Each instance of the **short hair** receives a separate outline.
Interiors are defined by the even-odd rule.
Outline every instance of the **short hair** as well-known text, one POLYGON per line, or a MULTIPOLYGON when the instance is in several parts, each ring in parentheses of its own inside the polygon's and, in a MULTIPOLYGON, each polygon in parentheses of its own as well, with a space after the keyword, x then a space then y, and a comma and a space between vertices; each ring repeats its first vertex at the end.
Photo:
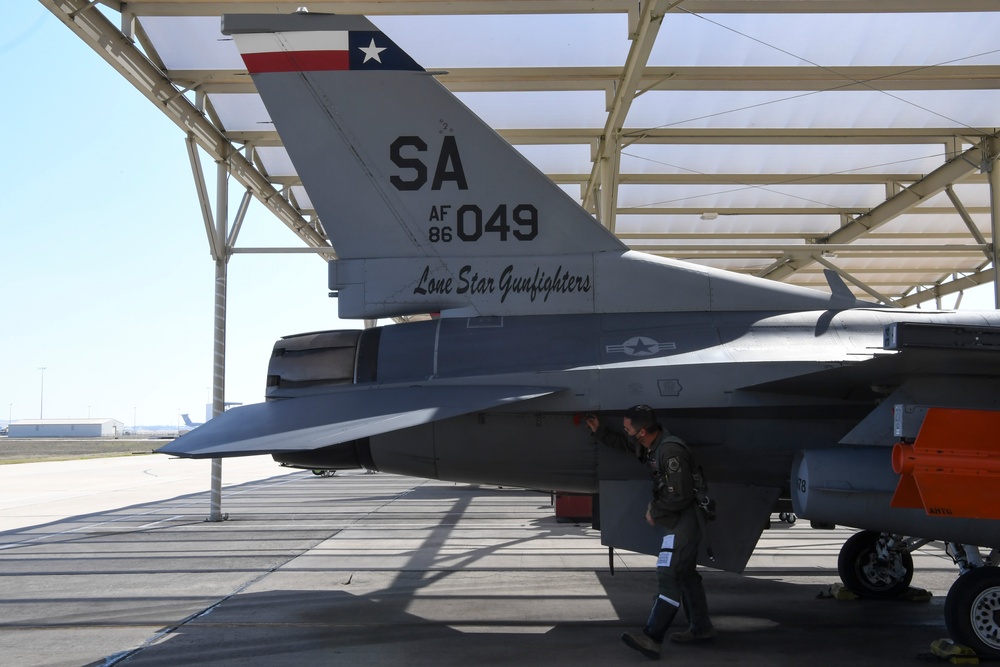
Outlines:
POLYGON ((635 431, 644 430, 648 432, 657 432, 661 430, 661 427, 652 408, 647 405, 641 404, 630 407, 626 412, 624 416, 629 419, 635 431))

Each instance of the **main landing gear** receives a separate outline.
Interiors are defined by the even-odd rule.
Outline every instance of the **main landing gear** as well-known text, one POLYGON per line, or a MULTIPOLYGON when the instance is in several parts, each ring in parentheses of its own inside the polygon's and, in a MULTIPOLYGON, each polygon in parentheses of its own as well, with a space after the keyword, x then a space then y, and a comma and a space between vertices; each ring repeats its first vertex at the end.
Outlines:
MULTIPOLYGON (((985 563, 976 547, 947 543, 947 551, 959 566, 960 576, 951 587, 946 598, 944 611, 947 628, 954 641, 970 648, 981 657, 1000 658, 1000 569, 990 563, 996 561, 997 549, 985 563)), ((838 560, 838 571, 845 586, 861 597, 884 599, 896 597, 906 592, 913 577, 913 562, 910 553, 926 544, 931 540, 910 538, 871 531, 860 531, 847 540, 841 550, 838 560)))
POLYGON ((873 531, 861 531, 851 536, 842 547, 838 560, 838 571, 845 586, 861 597, 881 599, 897 597, 907 590, 912 579, 914 566, 910 552, 926 544, 926 540, 914 543, 873 531))

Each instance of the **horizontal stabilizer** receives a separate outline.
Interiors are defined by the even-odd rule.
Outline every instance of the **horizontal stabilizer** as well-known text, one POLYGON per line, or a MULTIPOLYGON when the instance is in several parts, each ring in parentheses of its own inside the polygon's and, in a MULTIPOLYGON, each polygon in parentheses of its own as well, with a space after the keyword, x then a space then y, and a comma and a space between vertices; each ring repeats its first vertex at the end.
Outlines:
POLYGON ((370 387, 352 387, 346 390, 318 395, 255 404, 232 409, 159 449, 160 453, 192 458, 206 458, 253 455, 310 450, 359 439, 551 394, 561 390, 556 388, 496 385, 478 386, 435 386, 423 385, 389 386, 378 385, 370 387))
POLYGON ((896 443, 892 455, 893 470, 902 476, 890 506, 901 508, 923 508, 928 515, 961 518, 1000 519, 1000 506, 996 502, 996 491, 1000 482, 1000 412, 992 411, 929 408, 914 444, 896 443))

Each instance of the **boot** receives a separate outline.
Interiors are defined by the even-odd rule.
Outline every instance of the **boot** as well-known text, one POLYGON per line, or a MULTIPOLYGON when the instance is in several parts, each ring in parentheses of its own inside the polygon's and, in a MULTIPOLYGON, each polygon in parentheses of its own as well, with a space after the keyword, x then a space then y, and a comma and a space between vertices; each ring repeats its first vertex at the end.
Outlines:
POLYGON ((678 643, 690 643, 710 641, 716 637, 716 632, 714 627, 710 627, 706 630, 698 631, 690 628, 683 631, 672 633, 670 636, 670 641, 678 643))
POLYGON ((646 625, 641 632, 633 633, 624 633, 621 638, 626 645, 638 651, 650 659, 659 659, 661 646, 666 631, 679 609, 680 604, 662 596, 658 596, 655 601, 646 625))
POLYGON ((683 604, 690 627, 684 631, 673 633, 669 636, 671 641, 681 643, 687 643, 707 641, 712 639, 717 635, 708 615, 707 602, 704 587, 699 580, 696 584, 686 586, 682 596, 683 604))
POLYGON ((656 642, 642 631, 639 632, 622 634, 622 641, 631 648, 638 651, 647 657, 655 660, 660 658, 661 642, 656 642))

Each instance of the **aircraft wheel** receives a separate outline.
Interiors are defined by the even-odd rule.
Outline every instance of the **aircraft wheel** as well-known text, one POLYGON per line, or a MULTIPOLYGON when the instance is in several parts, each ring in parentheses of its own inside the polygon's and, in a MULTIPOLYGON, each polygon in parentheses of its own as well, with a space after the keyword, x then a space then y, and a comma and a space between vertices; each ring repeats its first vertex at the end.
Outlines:
POLYGON ((844 544, 838 557, 838 571, 843 582, 851 591, 862 597, 881 599, 897 597, 908 589, 913 575, 913 562, 910 553, 890 552, 888 561, 879 561, 876 548, 880 533, 873 531, 862 531, 852 535, 844 544))
POLYGON ((1000 658, 1000 567, 980 567, 961 575, 951 586, 945 601, 945 620, 950 634, 953 640, 974 650, 979 657, 1000 658))

